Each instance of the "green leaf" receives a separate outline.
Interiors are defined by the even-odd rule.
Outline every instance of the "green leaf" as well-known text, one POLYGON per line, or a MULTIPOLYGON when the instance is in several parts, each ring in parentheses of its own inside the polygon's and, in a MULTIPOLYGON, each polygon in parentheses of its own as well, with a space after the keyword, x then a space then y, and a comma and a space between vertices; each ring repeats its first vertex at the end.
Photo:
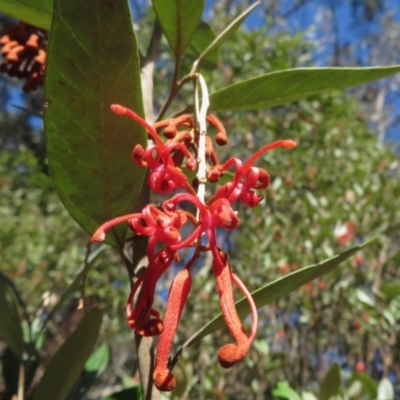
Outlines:
POLYGON ((16 19, 29 24, 46 30, 50 30, 52 12, 53 10, 53 0, 2 0, 0 3, 0 11, 16 19))
POLYGON ((84 373, 80 375, 79 383, 75 384, 71 392, 70 392, 67 400, 78 400, 83 398, 98 377, 103 373, 107 366, 109 362, 109 349, 107 345, 103 344, 103 345, 97 348, 97 350, 92 353, 90 357, 87 361, 85 365, 84 373))
POLYGON ((302 400, 318 400, 316 396, 312 393, 310 392, 302 391, 302 400))
POLYGON ((246 18, 260 3, 260 1, 257 1, 248 8, 231 22, 204 50, 200 55, 196 61, 195 64, 199 65, 206 57, 212 53, 226 41, 230 39, 246 18))
POLYGON ((2 351, 1 358, 2 379, 4 383, 8 393, 18 393, 18 383, 19 373, 21 365, 21 361, 19 357, 16 356, 15 352, 11 349, 9 345, 2 351))
POLYGON ((77 328, 67 339, 52 358, 47 366, 45 373, 38 386, 34 396, 34 400, 45 400, 49 399, 56 400, 65 400, 69 392, 79 377, 85 365, 85 363, 92 351, 98 336, 101 324, 102 316, 100 311, 95 308, 87 312, 77 328))
POLYGON ((372 297, 372 296, 362 289, 356 289, 355 293, 357 298, 360 302, 373 308, 375 307, 375 303, 372 297))
POLYGON ((190 371, 192 370, 190 365, 186 366, 183 360, 181 358, 174 368, 174 376, 177 383, 175 387, 171 393, 171 399, 180 399, 185 397, 185 393, 189 388, 190 383, 191 385, 192 377, 190 371))
POLYGON ((278 382, 277 387, 272 392, 273 396, 279 398, 279 399, 292 400, 301 400, 301 397, 285 382, 278 382))
MULTIPOLYGON (((195 32, 193 37, 190 43, 186 49, 185 54, 193 59, 197 59, 199 56, 209 45, 215 39, 215 35, 211 28, 209 24, 201 21, 195 32)), ((218 61, 218 51, 213 51, 208 54, 204 59, 205 67, 216 68, 218 61)))
MULTIPOLYGON (((343 262, 350 258, 354 254, 374 241, 378 237, 374 237, 361 245, 355 247, 320 263, 299 269, 273 281, 253 292, 252 295, 257 307, 259 308, 272 303, 303 285, 333 270, 343 262)), ((220 314, 195 333, 182 347, 179 352, 183 351, 207 335, 225 326, 223 316, 220 314)), ((236 303, 237 310, 240 317, 243 317, 250 313, 249 305, 246 299, 243 298, 236 303)))
MULTIPOLYGON (((55 0, 54 11, 47 56, 44 121, 47 139, 48 157, 56 188, 66 208, 77 222, 90 234, 102 223, 112 218, 131 212, 142 186, 145 170, 131 162, 130 154, 134 146, 139 143, 145 146, 146 136, 143 128, 128 117, 116 115, 109 109, 112 103, 123 104, 143 116, 143 107, 141 93, 138 51, 127 0, 105 0, 101 2, 83 2, 76 0, 55 0)), ((126 225, 116 227, 108 237, 121 246, 125 237, 126 225)))
POLYGON ((394 400, 395 396, 394 389, 392 384, 389 379, 385 378, 384 378, 379 382, 377 392, 377 400, 394 400))
POLYGON ((400 295, 400 282, 399 280, 395 280, 390 282, 382 284, 381 288, 380 289, 382 292, 387 298, 389 300, 393 299, 395 297, 400 295))
POLYGON ((26 305, 15 285, 13 281, 6 275, 1 271, 0 272, 0 280, 2 280, 5 284, 9 286, 9 287, 13 292, 17 301, 18 305, 26 312, 26 305))
POLYGON ((170 46, 176 57, 179 58, 183 53, 185 49, 189 44, 199 24, 204 5, 204 0, 153 0, 153 5, 155 12, 170 46))
POLYGON ((141 391, 141 388, 138 386, 137 386, 117 392, 103 399, 104 400, 141 400, 143 399, 141 391))
POLYGON ((353 400, 358 398, 359 400, 361 393, 362 395, 362 383, 358 380, 356 380, 351 383, 352 384, 349 383, 347 389, 346 387, 346 392, 347 398, 351 399, 353 400))
POLYGON ((355 381, 357 381, 361 382, 363 391, 365 393, 372 399, 376 399, 377 395, 377 382, 376 382, 368 375, 363 373, 358 372, 354 373, 353 373, 349 381, 349 385, 350 384, 355 381))
POLYGON ((238 83, 226 87, 210 95, 210 108, 214 111, 227 111, 255 109, 279 105, 298 100, 307 96, 313 95, 335 89, 344 89, 370 82, 392 75, 400 71, 400 65, 385 67, 351 68, 309 68, 289 69, 270 73, 238 83))
POLYGON ((105 343, 99 347, 92 354, 85 364, 85 370, 89 372, 96 372, 97 375, 100 375, 104 371, 108 364, 110 356, 109 348, 105 343))
POLYGON ((329 400, 333 396, 335 396, 339 394, 341 383, 341 370, 339 364, 334 363, 327 372, 324 377, 321 383, 320 389, 320 393, 319 400, 329 400))
POLYGON ((19 359, 24 351, 23 333, 21 325, 21 321, 17 305, 17 300, 13 291, 7 283, 0 279, 0 332, 2 337, 19 359))
POLYGON ((120 377, 121 379, 122 385, 124 388, 125 389, 129 389, 137 386, 137 383, 133 380, 131 375, 127 373, 123 373, 120 377))

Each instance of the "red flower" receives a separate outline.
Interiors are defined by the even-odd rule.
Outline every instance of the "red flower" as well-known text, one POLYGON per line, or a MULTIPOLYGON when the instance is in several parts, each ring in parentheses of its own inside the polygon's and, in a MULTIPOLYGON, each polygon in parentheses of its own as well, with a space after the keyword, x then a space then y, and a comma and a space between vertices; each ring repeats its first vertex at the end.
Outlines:
MULTIPOLYGON (((135 234, 149 236, 148 253, 149 265, 133 286, 127 301, 127 316, 129 326, 143 336, 159 335, 155 368, 153 376, 155 384, 160 390, 172 390, 176 383, 168 365, 169 356, 175 332, 192 283, 190 269, 199 257, 201 252, 211 251, 213 258, 213 269, 220 299, 220 305, 225 322, 235 342, 224 345, 216 354, 221 367, 228 368, 244 358, 256 334, 258 316, 255 304, 250 294, 240 279, 232 272, 227 254, 217 247, 217 228, 232 230, 238 226, 239 220, 237 213, 231 205, 238 200, 250 207, 256 207, 264 197, 255 191, 267 188, 270 182, 269 174, 263 169, 253 166, 254 162, 267 151, 278 147, 293 148, 297 144, 290 140, 281 140, 261 148, 244 164, 240 159, 233 157, 222 165, 219 164, 210 139, 206 143, 206 159, 214 164, 212 168, 208 165, 208 179, 216 182, 224 172, 234 165, 235 174, 232 180, 218 189, 213 197, 204 203, 196 194, 195 189, 189 183, 181 168, 182 161, 186 158, 186 165, 189 170, 195 170, 197 156, 197 145, 193 139, 195 135, 187 130, 196 126, 191 116, 186 114, 174 119, 159 122, 152 127, 132 111, 118 105, 112 105, 112 109, 116 114, 127 115, 144 126, 155 143, 145 149, 138 144, 133 151, 132 158, 135 163, 151 170, 149 177, 149 187, 157 193, 168 193, 176 189, 186 189, 164 201, 160 207, 146 205, 141 212, 118 217, 101 225, 92 236, 91 241, 104 241, 106 231, 121 222, 127 222, 135 234), (164 319, 160 318, 160 313, 153 308, 154 298, 157 282, 174 261, 179 261, 179 250, 192 246, 195 250, 192 257, 183 270, 179 272, 171 284, 164 319), (235 306, 233 291, 234 284, 246 298, 250 306, 253 321, 250 333, 246 334, 235 306), (184 202, 189 202, 197 210, 195 215, 178 208, 184 202), (194 228, 183 238, 180 230, 189 219, 194 228), (157 132, 162 129, 169 140, 164 144, 157 132), (209 241, 207 245, 201 244, 204 233, 209 241), (140 295, 133 306, 133 299, 140 288, 140 295), (160 250, 155 250, 161 242, 164 247, 160 250)), ((217 128, 216 143, 222 145, 227 142, 227 137, 222 125, 214 116, 208 116, 207 121, 217 128)))
POLYGON ((196 160, 182 143, 177 142, 173 142, 165 146, 156 130, 138 115, 131 110, 119 105, 112 105, 111 110, 117 114, 122 115, 126 115, 138 122, 145 127, 149 135, 156 144, 148 146, 145 151, 141 145, 136 145, 132 153, 132 158, 134 162, 141 166, 149 167, 152 172, 149 174, 149 186, 154 192, 163 194, 168 193, 175 189, 185 188, 190 192, 195 194, 195 192, 188 182, 187 178, 178 165, 175 165, 174 161, 170 154, 174 151, 179 150, 187 159, 186 166, 192 172, 196 167, 196 160))

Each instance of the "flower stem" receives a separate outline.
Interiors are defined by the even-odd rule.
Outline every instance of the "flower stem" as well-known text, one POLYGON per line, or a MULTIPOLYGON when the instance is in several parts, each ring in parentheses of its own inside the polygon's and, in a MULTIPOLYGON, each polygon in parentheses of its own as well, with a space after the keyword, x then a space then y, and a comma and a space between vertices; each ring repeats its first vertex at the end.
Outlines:
POLYGON ((198 152, 198 171, 197 176, 199 183, 197 194, 197 196, 204 205, 205 191, 205 184, 207 180, 206 175, 206 144, 207 128, 206 123, 207 111, 209 107, 209 96, 206 83, 202 75, 198 74, 195 83, 195 112, 198 124, 199 133, 198 152), (201 90, 201 105, 200 107, 199 94, 199 85, 201 90))

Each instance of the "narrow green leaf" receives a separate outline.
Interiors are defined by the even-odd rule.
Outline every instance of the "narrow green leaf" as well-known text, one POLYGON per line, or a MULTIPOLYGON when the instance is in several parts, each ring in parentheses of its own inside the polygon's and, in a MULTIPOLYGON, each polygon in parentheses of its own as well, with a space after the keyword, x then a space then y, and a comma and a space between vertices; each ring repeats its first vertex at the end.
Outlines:
POLYGON ((185 397, 185 393, 189 388, 190 383, 191 385, 191 380, 192 376, 188 373, 191 367, 186 368, 184 361, 180 359, 177 364, 174 368, 174 376, 177 383, 175 387, 171 393, 171 398, 176 399, 180 399, 185 397))
POLYGON ((389 379, 385 378, 384 378, 379 382, 377 392, 377 400, 394 400, 395 396, 395 394, 393 386, 389 379))
POLYGON ((85 365, 85 370, 89 372, 96 372, 97 375, 100 375, 104 371, 108 364, 110 356, 109 348, 105 343, 95 350, 87 361, 85 365))
POLYGON ((301 400, 301 397, 286 383, 288 382, 278 382, 277 387, 272 392, 273 396, 276 398, 287 400, 301 400))
POLYGON ((0 280, 0 332, 2 337, 18 358, 20 358, 24 349, 23 334, 20 316, 18 310, 16 296, 8 284, 2 280, 0 280))
MULTIPOLYGON (((138 51, 127 0, 105 0, 101 2, 84 2, 77 0, 55 0, 54 11, 47 56, 44 120, 47 139, 48 157, 56 188, 66 208, 77 222, 90 234, 102 223, 117 216, 131 212, 142 186, 145 170, 131 162, 130 152, 137 143, 146 144, 146 136, 143 128, 127 117, 115 115, 110 109, 110 104, 117 103, 129 107, 143 116, 138 51)), ((121 246, 125 236, 126 226, 119 226, 108 237, 121 246)))
POLYGON ((339 394, 341 383, 341 370, 339 364, 334 363, 327 372, 324 377, 321 383, 320 389, 320 393, 319 400, 329 400, 333 396, 335 396, 339 394))
POLYGON ((382 284, 381 289, 382 293, 387 297, 388 300, 394 299, 393 298, 400 295, 400 282, 399 280, 395 280, 390 282, 382 284))
POLYGON ((316 396, 312 393, 310 392, 302 391, 302 400, 318 400, 316 396))
MULTIPOLYGON (((320 263, 303 268, 290 273, 260 288, 251 294, 258 308, 272 303, 303 285, 333 270, 343 262, 350 258, 354 254, 374 241, 378 237, 374 237, 361 245, 355 247, 320 263)), ((223 316, 220 314, 193 335, 182 347, 181 351, 183 351, 207 335, 225 326, 223 316)), ((246 299, 243 298, 236 303, 236 305, 239 316, 243 317, 250 313, 250 310, 246 299)))
POLYGON ((70 391, 67 400, 77 400, 82 399, 99 376, 103 373, 107 366, 109 362, 109 349, 107 345, 103 344, 94 351, 86 362, 83 374, 81 374, 78 384, 75 384, 71 392, 70 391))
POLYGON ((349 385, 350 384, 355 381, 357 381, 361 382, 363 391, 365 393, 372 399, 376 399, 377 395, 377 382, 376 382, 368 375, 363 373, 358 372, 354 373, 353 373, 349 381, 349 385))
POLYGON ((211 94, 210 99, 211 104, 210 108, 214 111, 227 111, 255 109, 279 105, 298 100, 307 96, 313 95, 335 89, 344 89, 374 81, 400 72, 400 65, 385 67, 351 68, 307 68, 291 69, 270 73, 238 83, 231 85, 211 94))
POLYGON ((376 307, 375 306, 375 304, 374 300, 371 295, 364 290, 362 289, 356 289, 355 292, 358 300, 362 303, 372 308, 376 307))
POLYGON ((348 387, 347 387, 345 392, 348 399, 352 399, 353 400, 358 398, 359 399, 363 389, 362 387, 362 383, 360 381, 356 380, 351 383, 348 384, 348 387))
POLYGON ((108 396, 102 400, 141 400, 143 399, 140 387, 136 386, 131 388, 120 391, 108 396))
POLYGON ((204 6, 204 0, 153 0, 153 5, 155 12, 170 46, 176 57, 179 58, 183 53, 185 49, 189 44, 199 24, 204 6))
POLYGON ((53 0, 2 0, 0 3, 0 11, 16 19, 29 24, 46 30, 50 30, 52 12, 53 8, 53 0))
POLYGON ((2 352, 1 359, 2 379, 7 389, 8 393, 17 393, 18 389, 18 380, 21 363, 20 358, 16 356, 16 355, 12 349, 8 345, 2 352))
POLYGON ((6 275, 1 271, 0 272, 0 280, 1 280, 7 285, 8 285, 13 292, 17 301, 18 305, 22 308, 23 308, 26 313, 26 305, 15 285, 13 281, 6 275))
POLYGON ((196 61, 195 64, 199 65, 207 56, 213 52, 226 41, 230 39, 246 18, 261 2, 257 1, 248 8, 236 18, 217 36, 201 54, 196 61))
POLYGON ((52 358, 47 366, 45 373, 38 386, 34 396, 34 400, 65 400, 69 392, 79 377, 85 365, 85 363, 92 351, 98 336, 101 324, 102 316, 100 311, 95 308, 86 313, 86 314, 77 328, 67 339, 52 358))
MULTIPOLYGON (((201 21, 194 34, 193 37, 185 51, 185 55, 189 56, 193 60, 197 59, 204 51, 215 38, 215 35, 211 28, 209 24, 201 21)), ((216 68, 218 61, 218 51, 214 51, 205 56, 204 62, 204 67, 216 68)))

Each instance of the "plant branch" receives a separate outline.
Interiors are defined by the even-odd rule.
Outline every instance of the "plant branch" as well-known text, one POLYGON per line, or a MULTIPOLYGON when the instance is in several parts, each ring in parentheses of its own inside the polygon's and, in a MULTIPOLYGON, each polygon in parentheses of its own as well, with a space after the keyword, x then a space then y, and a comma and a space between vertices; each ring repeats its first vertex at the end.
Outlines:
POLYGON ((24 363, 21 359, 19 367, 18 387, 18 392, 17 399, 20 400, 24 400, 24 396, 25 378, 25 368, 24 363))
POLYGON ((206 137, 207 133, 206 118, 209 105, 209 96, 206 83, 202 75, 196 73, 195 88, 195 114, 197 119, 199 132, 198 153, 197 157, 198 165, 198 171, 197 176, 199 184, 197 194, 197 196, 202 203, 204 203, 205 193, 205 185, 207 181, 206 174, 206 137), (201 90, 201 105, 200 107, 199 94, 199 85, 201 90))

